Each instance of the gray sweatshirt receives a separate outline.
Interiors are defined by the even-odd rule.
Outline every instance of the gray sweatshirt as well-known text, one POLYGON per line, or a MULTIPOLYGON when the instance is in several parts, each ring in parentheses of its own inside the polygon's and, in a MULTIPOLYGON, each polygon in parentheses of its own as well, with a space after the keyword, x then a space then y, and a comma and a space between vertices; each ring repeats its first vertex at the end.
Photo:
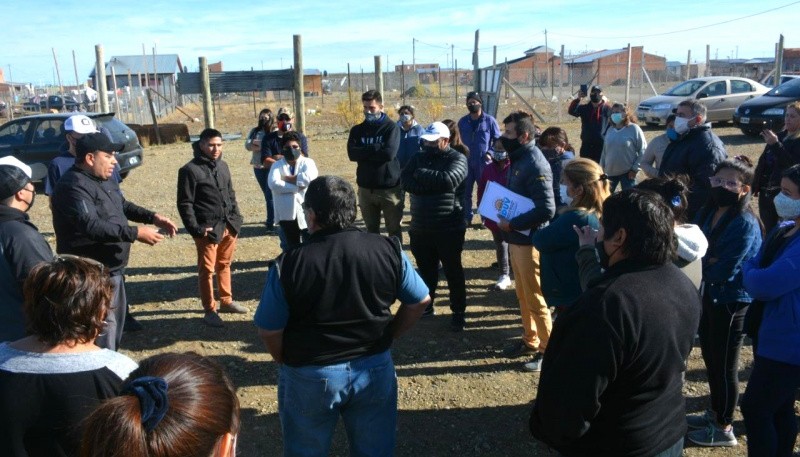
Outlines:
POLYGON ((638 172, 640 160, 647 146, 647 142, 641 129, 637 124, 632 123, 619 129, 612 125, 606 132, 603 149, 600 161, 600 165, 608 176, 617 176, 622 175, 630 171, 638 172))

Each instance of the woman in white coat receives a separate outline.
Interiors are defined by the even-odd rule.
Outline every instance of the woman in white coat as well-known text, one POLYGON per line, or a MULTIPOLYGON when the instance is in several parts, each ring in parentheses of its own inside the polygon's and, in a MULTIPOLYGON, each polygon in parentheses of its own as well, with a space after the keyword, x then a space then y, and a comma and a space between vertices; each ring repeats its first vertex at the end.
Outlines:
POLYGON ((300 244, 301 238, 306 233, 306 224, 303 212, 302 205, 308 184, 319 175, 315 162, 311 159, 302 155, 300 135, 295 132, 291 131, 284 134, 282 141, 282 152, 283 158, 275 162, 271 167, 268 178, 268 185, 272 192, 276 218, 284 234, 286 243, 286 250, 300 244))

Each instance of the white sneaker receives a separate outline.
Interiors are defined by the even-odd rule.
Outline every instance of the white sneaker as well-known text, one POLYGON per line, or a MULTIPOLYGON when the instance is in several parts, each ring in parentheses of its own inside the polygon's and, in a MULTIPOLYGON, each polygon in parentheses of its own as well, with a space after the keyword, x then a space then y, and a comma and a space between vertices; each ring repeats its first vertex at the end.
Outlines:
POLYGON ((511 280, 509 276, 507 275, 501 275, 496 283, 493 287, 494 290, 505 290, 511 287, 511 280))

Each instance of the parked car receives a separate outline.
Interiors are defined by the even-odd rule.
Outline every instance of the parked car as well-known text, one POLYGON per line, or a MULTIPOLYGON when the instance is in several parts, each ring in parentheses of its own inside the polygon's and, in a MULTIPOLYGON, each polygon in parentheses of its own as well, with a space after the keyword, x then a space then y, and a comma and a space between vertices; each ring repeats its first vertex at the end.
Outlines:
POLYGON ((46 97, 35 96, 30 98, 27 102, 23 103, 23 108, 25 111, 40 112, 44 110, 54 109, 59 110, 65 109, 67 111, 78 111, 81 106, 81 102, 70 96, 51 95, 46 97))
POLYGON ((747 135, 758 136, 765 127, 777 132, 783 129, 785 109, 788 104, 800 100, 800 79, 794 78, 761 96, 740 105, 735 112, 733 118, 735 124, 747 135))
MULTIPOLYGON (((791 80, 800 78, 800 75, 796 74, 782 74, 780 80, 780 84, 783 84, 791 80)), ((771 74, 765 78, 761 82, 762 84, 770 88, 775 87, 774 80, 774 74, 771 74)))
MULTIPOLYGON (((66 141, 64 123, 71 113, 56 113, 32 115, 10 121, 0 126, 0 157, 12 155, 32 167, 33 181, 40 181, 45 177, 51 160, 59 154, 59 149, 66 141)), ((110 133, 113 141, 126 144, 124 150, 116 156, 123 179, 134 168, 141 166, 143 159, 143 150, 134 131, 114 117, 114 113, 83 113, 94 120, 98 128, 106 128, 110 133)))
POLYGON ((706 106, 708 122, 724 122, 731 121, 735 109, 745 101, 766 93, 770 89, 757 82, 746 78, 719 76, 691 79, 676 85, 663 94, 658 96, 649 98, 640 103, 637 110, 637 116, 640 121, 653 126, 664 125, 667 117, 675 110, 680 102, 687 99, 696 99, 706 106))

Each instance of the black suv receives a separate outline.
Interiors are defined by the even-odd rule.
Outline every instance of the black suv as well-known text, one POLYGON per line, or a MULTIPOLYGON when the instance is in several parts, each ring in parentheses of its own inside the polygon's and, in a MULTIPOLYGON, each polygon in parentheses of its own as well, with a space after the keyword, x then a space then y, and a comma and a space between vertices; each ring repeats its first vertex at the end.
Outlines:
POLYGON ((786 106, 791 103, 800 100, 800 79, 791 79, 761 96, 745 102, 740 105, 733 114, 733 122, 747 135, 757 136, 765 127, 777 132, 783 129, 786 106))
MULTIPOLYGON (((42 180, 46 175, 51 160, 59 155, 59 148, 66 142, 64 126, 65 120, 75 113, 58 113, 56 114, 38 114, 15 119, 0 126, 0 157, 11 155, 31 166, 34 181, 42 180)), ((114 117, 114 113, 101 114, 97 113, 80 113, 92 118, 99 129, 104 127, 109 131, 114 142, 126 144, 124 150, 116 156, 123 179, 130 170, 141 165, 143 160, 143 150, 134 131, 114 117)))

